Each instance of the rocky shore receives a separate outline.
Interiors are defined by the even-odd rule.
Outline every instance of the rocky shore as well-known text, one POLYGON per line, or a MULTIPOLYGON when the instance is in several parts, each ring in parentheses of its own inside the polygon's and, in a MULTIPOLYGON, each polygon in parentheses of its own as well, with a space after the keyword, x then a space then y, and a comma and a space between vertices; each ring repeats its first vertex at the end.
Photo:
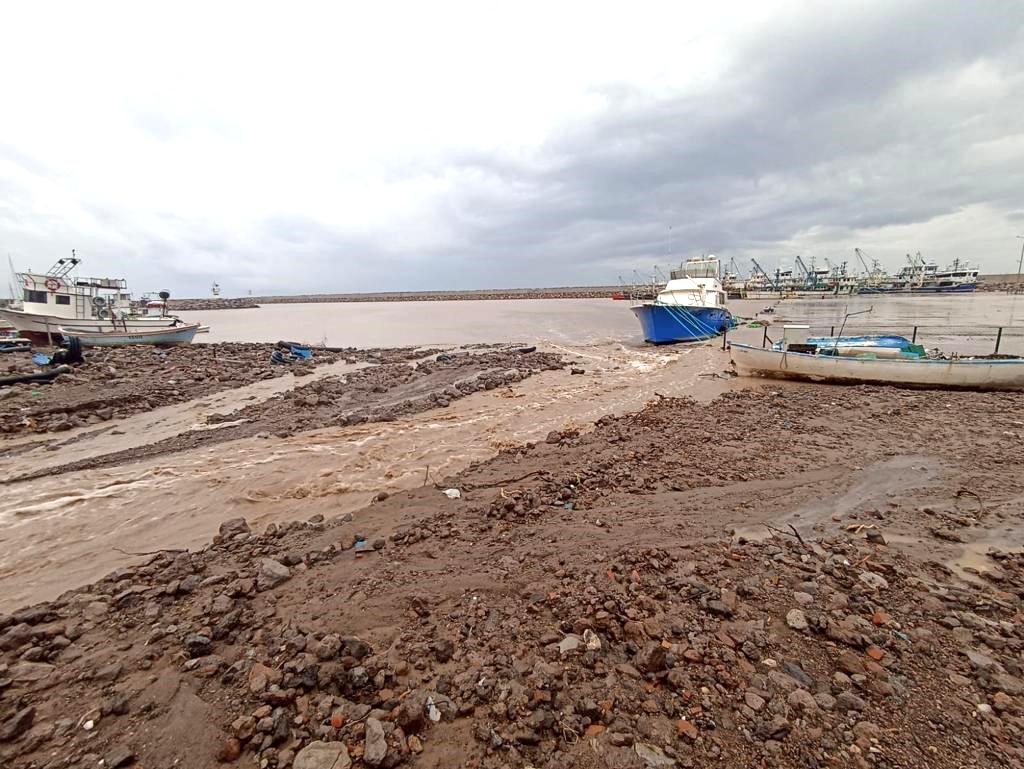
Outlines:
POLYGON ((396 767, 912 767, 1018 766, 1022 761, 1024 558, 1021 554, 1022 461, 1004 447, 1022 436, 1019 395, 906 392, 881 388, 766 388, 723 395, 711 405, 663 398, 635 415, 601 418, 591 432, 560 431, 415 491, 384 495, 355 515, 310 518, 256 532, 242 519, 225 521, 213 543, 198 552, 159 551, 98 582, 0 619, 0 760, 11 767, 396 767))
MULTIPOLYGON (((49 384, 24 383, 0 389, 0 435, 59 432, 104 422, 292 373, 305 374, 322 365, 343 361, 382 364, 408 360, 427 354, 410 348, 379 350, 317 350, 311 360, 300 365, 274 365, 270 358, 275 345, 255 343, 216 343, 160 348, 145 346, 87 349, 84 362, 49 384)), ((6 354, 0 363, 10 375, 39 371, 31 359, 31 353, 6 354)))

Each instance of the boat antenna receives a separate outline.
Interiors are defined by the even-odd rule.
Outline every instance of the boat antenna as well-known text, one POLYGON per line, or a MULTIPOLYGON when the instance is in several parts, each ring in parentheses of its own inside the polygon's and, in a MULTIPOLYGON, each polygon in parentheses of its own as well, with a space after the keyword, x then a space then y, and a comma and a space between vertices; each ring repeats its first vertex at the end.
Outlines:
POLYGON ((834 339, 834 344, 833 348, 834 354, 838 347, 839 340, 842 336, 847 321, 849 317, 872 312, 873 306, 866 309, 852 313, 848 311, 845 316, 838 335, 834 339))

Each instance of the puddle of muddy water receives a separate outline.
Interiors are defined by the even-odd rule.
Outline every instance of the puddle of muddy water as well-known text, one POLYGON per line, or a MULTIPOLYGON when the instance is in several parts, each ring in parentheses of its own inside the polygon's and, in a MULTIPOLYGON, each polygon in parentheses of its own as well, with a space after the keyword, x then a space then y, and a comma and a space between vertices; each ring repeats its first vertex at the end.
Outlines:
POLYGON ((919 455, 889 457, 863 468, 834 466, 800 479, 799 484, 816 484, 822 492, 814 500, 794 510, 778 515, 734 522, 734 536, 753 541, 764 541, 775 534, 765 524, 788 533, 790 525, 809 536, 833 522, 833 516, 843 516, 849 513, 874 507, 883 508, 893 496, 926 487, 943 472, 941 464, 935 458, 919 455))

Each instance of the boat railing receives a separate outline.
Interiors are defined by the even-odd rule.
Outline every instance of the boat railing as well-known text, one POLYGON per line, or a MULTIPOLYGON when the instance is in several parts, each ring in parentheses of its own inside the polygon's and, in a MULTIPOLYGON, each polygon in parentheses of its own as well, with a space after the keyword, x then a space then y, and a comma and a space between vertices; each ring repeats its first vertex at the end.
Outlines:
MULTIPOLYGON (((966 325, 958 326, 941 324, 869 323, 848 324, 843 328, 841 321, 832 324, 808 323, 807 337, 835 337, 840 331, 844 337, 858 336, 891 335, 903 336, 915 344, 968 354, 1007 354, 1024 356, 1024 325, 989 326, 985 325, 966 325)), ((769 326, 765 325, 762 346, 769 346, 774 342, 769 337, 769 326)), ((773 326, 800 322, 775 320, 773 326)))

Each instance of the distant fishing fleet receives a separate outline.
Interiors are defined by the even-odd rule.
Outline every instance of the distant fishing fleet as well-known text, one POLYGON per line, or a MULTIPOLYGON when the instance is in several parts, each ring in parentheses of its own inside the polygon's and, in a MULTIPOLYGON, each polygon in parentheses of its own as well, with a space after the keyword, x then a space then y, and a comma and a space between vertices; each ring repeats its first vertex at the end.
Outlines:
MULTIPOLYGON (((893 275, 858 248, 854 250, 863 268, 862 274, 849 271, 847 263, 835 264, 826 259, 826 269, 818 268, 813 257, 808 265, 800 255, 795 258, 795 269, 776 269, 772 275, 752 258, 752 270, 747 278, 741 278, 734 257, 724 272, 719 258, 713 255, 690 258, 673 271, 661 289, 631 287, 630 297, 654 296, 653 300, 636 303, 631 308, 639 321, 646 342, 660 344, 704 340, 721 334, 737 323, 726 306, 728 299, 777 299, 805 296, 821 297, 884 294, 932 294, 973 292, 978 288, 979 270, 958 259, 941 271, 936 263, 924 259, 919 252, 914 256, 907 255, 907 265, 893 275)), ((612 298, 625 299, 627 293, 617 292, 612 298)))
POLYGON ((906 256, 907 264, 894 274, 889 273, 877 259, 873 259, 857 247, 855 253, 862 269, 851 269, 847 261, 836 264, 825 258, 825 268, 817 265, 814 257, 806 261, 800 256, 796 256, 793 269, 776 269, 773 274, 767 271, 755 260, 751 258, 752 268, 747 278, 741 278, 734 258, 722 277, 723 287, 730 298, 764 299, 791 296, 833 296, 867 294, 965 293, 977 290, 980 270, 965 261, 957 259, 942 269, 933 261, 925 259, 920 253, 906 256))

